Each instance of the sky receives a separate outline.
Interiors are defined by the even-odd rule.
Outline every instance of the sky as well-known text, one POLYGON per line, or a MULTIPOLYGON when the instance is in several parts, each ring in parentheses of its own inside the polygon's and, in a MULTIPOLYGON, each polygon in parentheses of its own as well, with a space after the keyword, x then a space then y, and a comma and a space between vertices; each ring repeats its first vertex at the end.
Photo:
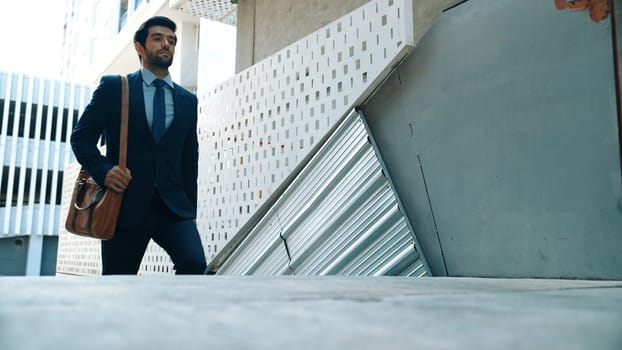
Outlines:
POLYGON ((21 73, 25 73, 46 78, 59 78, 62 56, 63 31, 66 0, 17 0, 11 1, 3 0, 0 4, 0 28, 3 39, 3 53, 0 57, 0 70, 21 73))

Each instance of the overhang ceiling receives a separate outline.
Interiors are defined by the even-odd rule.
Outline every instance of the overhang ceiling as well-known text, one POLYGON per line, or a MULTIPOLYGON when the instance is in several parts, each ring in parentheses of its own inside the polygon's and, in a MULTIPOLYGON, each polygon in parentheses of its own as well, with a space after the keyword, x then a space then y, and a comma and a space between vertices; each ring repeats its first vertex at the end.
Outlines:
POLYGON ((233 4, 230 0, 171 0, 171 7, 175 8, 186 13, 208 19, 234 25, 236 24, 236 9, 237 5, 233 4))

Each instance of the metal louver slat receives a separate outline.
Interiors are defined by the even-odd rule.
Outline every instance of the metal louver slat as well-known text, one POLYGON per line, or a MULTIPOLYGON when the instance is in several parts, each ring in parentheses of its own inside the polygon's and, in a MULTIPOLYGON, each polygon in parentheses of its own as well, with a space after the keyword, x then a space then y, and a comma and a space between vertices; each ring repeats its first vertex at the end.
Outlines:
MULTIPOLYGON (((388 210, 391 205, 389 198, 383 191, 378 191, 376 186, 376 193, 362 193, 361 199, 360 208, 353 215, 337 217, 333 225, 330 229, 321 230, 322 234, 308 238, 306 242, 301 242, 301 253, 299 257, 293 252, 295 265, 294 269, 302 274, 308 274, 314 270, 313 265, 318 264, 324 261, 331 262, 336 262, 348 257, 343 254, 353 245, 353 242, 367 231, 373 232, 377 231, 374 226, 382 225, 382 210, 388 210), (364 208, 372 205, 381 206, 376 207, 377 211, 371 212, 364 208), (306 269, 311 269, 308 273, 306 269)), ((316 271, 316 274, 329 274, 330 266, 327 266, 316 271)), ((357 210, 349 206, 343 205, 348 210, 357 210)), ((292 241, 298 238, 293 236, 292 241)), ((323 227, 318 227, 319 231, 323 227)))
MULTIPOLYGON (((221 268, 221 273, 237 275, 242 275, 255 274, 262 264, 266 263, 270 255, 275 252, 280 252, 282 248, 282 241, 279 235, 279 228, 276 222, 276 217, 265 217, 255 228, 262 233, 260 234, 249 236, 238 248, 221 268)), ((285 253, 281 255, 283 261, 281 265, 283 268, 287 268, 287 256, 285 253)))
POLYGON ((334 184, 338 187, 331 193, 328 193, 317 200, 315 212, 307 212, 305 218, 298 227, 289 228, 285 229, 283 235, 288 241, 289 246, 293 250, 292 255, 298 256, 298 252, 304 251, 309 243, 313 243, 317 238, 319 231, 328 234, 332 231, 337 231, 354 213, 354 207, 362 205, 366 198, 361 197, 360 194, 366 195, 370 198, 376 197, 377 189, 379 185, 380 172, 376 171, 372 177, 365 177, 369 182, 365 183, 355 184, 347 182, 341 182, 334 184), (352 185, 350 188, 345 185, 352 185))
POLYGON ((400 220, 397 209, 398 208, 392 207, 389 212, 384 215, 388 216, 386 220, 382 221, 382 225, 376 225, 366 234, 360 237, 361 243, 353 245, 351 249, 356 248, 358 254, 352 256, 354 257, 348 260, 337 272, 338 274, 353 275, 361 275, 366 273, 370 266, 377 265, 380 259, 379 252, 386 248, 387 242, 383 241, 383 233, 385 233, 384 238, 389 239, 391 243, 395 237, 406 239, 407 242, 410 241, 407 228, 403 220, 400 220))
POLYGON ((399 273, 399 276, 418 277, 422 277, 426 275, 427 273, 425 266, 422 260, 420 259, 415 259, 412 263, 399 273))
POLYGON ((307 212, 313 202, 313 198, 319 197, 324 192, 331 189, 331 184, 329 180, 335 181, 338 175, 347 172, 347 166, 351 163, 350 159, 363 148, 369 147, 369 145, 360 141, 360 132, 365 130, 357 129, 348 130, 340 139, 330 139, 325 146, 325 148, 334 148, 334 152, 322 157, 315 157, 313 162, 310 162, 305 171, 308 175, 304 177, 298 177, 289 187, 284 196, 291 196, 291 200, 284 202, 278 207, 282 218, 281 222, 283 226, 289 226, 291 221, 295 221, 307 212))

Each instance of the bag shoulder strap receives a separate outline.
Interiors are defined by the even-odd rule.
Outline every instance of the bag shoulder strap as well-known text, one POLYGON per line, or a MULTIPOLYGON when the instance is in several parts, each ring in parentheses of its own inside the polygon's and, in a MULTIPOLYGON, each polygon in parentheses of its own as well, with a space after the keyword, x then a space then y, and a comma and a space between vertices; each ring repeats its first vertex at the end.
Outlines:
POLYGON ((121 76, 122 88, 121 114, 120 131, 119 159, 119 166, 122 170, 126 168, 127 152, 128 120, 129 106, 129 87, 128 81, 126 76, 121 76))

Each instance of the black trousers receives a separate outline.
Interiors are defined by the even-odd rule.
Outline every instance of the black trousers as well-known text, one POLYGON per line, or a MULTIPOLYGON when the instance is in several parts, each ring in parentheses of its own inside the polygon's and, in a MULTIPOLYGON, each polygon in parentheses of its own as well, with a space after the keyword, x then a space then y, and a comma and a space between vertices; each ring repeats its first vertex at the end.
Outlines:
POLYGON ((138 229, 128 231, 118 230, 113 239, 101 242, 102 264, 102 275, 123 274, 137 274, 145 251, 150 239, 152 239, 166 251, 173 261, 176 274, 202 274, 206 267, 205 255, 195 221, 191 219, 182 219, 178 217, 169 210, 158 193, 154 191, 151 210, 138 229))

